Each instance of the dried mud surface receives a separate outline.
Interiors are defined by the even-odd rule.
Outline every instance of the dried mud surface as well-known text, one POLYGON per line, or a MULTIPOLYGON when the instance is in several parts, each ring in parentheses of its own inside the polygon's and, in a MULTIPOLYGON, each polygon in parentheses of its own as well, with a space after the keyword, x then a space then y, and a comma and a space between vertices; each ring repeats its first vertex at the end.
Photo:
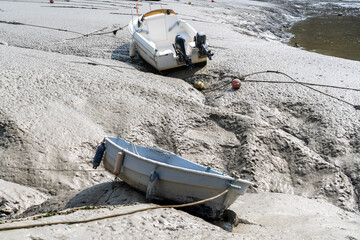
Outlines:
MULTIPOLYGON (((155 233, 162 238, 189 238, 234 239, 243 238, 256 239, 321 238, 325 234, 330 239, 360 239, 359 225, 360 159, 360 112, 350 105, 311 90, 299 84, 281 83, 290 79, 278 74, 264 73, 247 77, 237 92, 231 88, 231 78, 265 70, 281 71, 300 81, 359 89, 360 62, 319 55, 284 45, 279 41, 289 36, 283 30, 303 15, 300 11, 280 3, 244 1, 236 3, 229 1, 218 2, 192 1, 191 5, 178 1, 165 1, 151 4, 152 9, 157 7, 172 8, 197 29, 205 32, 215 56, 205 67, 199 66, 191 70, 179 69, 160 74, 149 67, 138 55, 133 59, 128 57, 130 37, 126 28, 117 32, 116 36, 109 32, 125 26, 130 20, 134 1, 101 2, 77 1, 49 3, 2 1, 0 5, 0 167, 0 217, 5 220, 91 205, 109 207, 91 211, 84 211, 48 218, 52 221, 60 218, 69 219, 122 210, 119 206, 130 207, 148 206, 143 195, 133 190, 123 183, 112 184, 113 176, 101 169, 91 170, 91 163, 96 147, 105 136, 121 136, 137 144, 162 148, 219 171, 227 171, 230 175, 251 180, 256 184, 234 204, 233 209, 244 222, 230 233, 182 211, 170 209, 147 212, 100 222, 107 230, 91 230, 90 238, 112 237, 109 231, 126 237, 150 239, 155 233), (203 80, 206 89, 201 92, 192 87, 195 80, 203 80), (302 233, 298 226, 307 225, 302 233), (265 219, 276 219, 274 224, 265 219)), ((45 227, 40 231, 33 229, 0 232, 7 239, 42 238, 51 234, 57 238, 80 239, 82 234, 94 228, 95 223, 87 223, 79 227, 68 225, 45 227)), ((360 105, 360 92, 340 89, 313 87, 332 96, 355 105, 360 105)), ((140 11, 147 11, 150 5, 142 1, 140 11)))

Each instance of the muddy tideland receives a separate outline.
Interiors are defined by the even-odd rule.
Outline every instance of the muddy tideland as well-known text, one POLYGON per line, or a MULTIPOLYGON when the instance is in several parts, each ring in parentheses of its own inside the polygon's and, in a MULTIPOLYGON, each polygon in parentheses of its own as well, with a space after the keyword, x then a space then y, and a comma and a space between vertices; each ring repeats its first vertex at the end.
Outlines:
POLYGON ((294 4, 290 8, 288 2, 230 1, 183 1, 139 2, 140 13, 157 8, 171 8, 197 30, 205 32, 211 48, 215 54, 205 67, 172 70, 162 75, 153 70, 137 55, 133 60, 128 55, 130 36, 126 28, 118 30, 128 24, 136 10, 134 1, 56 1, 52 3, 44 1, 0 1, 0 187, 2 228, 50 222, 63 222, 56 225, 0 231, 0 239, 205 239, 360 239, 359 193, 360 189, 360 62, 325 56, 289 46, 280 41, 288 35, 285 31, 293 22, 305 16, 294 4), (231 233, 225 223, 210 223, 180 210, 172 209, 156 209, 85 223, 67 224, 76 220, 129 212, 154 205, 146 202, 145 197, 122 182, 112 183, 114 177, 102 168, 93 170, 91 163, 97 146, 105 136, 119 135, 137 144, 162 148, 198 163, 220 171, 226 170, 230 175, 251 180, 255 184, 230 207, 239 217, 238 225, 230 226, 231 233), (230 87, 234 76, 242 79, 241 89, 235 91, 230 87), (192 84, 201 79, 205 85, 204 91, 197 91, 192 84), (79 210, 65 211, 75 207, 86 207, 79 210))

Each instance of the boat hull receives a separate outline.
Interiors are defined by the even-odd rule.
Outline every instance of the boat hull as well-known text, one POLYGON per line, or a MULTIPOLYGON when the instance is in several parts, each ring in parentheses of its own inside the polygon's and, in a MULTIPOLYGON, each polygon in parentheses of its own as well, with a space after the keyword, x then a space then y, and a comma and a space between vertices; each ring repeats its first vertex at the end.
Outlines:
MULTIPOLYGON (((186 66, 186 62, 180 62, 171 54, 166 55, 162 56, 158 56, 154 54, 142 45, 139 42, 135 41, 137 51, 141 57, 143 59, 148 63, 159 71, 163 71, 175 68, 186 66)), ((197 57, 197 50, 193 48, 193 52, 191 55, 190 60, 191 58, 193 64, 203 63, 207 63, 207 59, 206 57, 202 57, 202 58, 197 57)))
POLYGON ((198 215, 210 219, 216 219, 220 217, 225 209, 229 207, 237 198, 240 195, 244 194, 247 188, 251 183, 244 180, 236 180, 228 176, 222 175, 213 171, 209 172, 190 169, 184 167, 167 164, 167 158, 170 161, 176 160, 182 161, 185 160, 169 152, 158 149, 149 148, 149 151, 154 151, 154 154, 147 154, 150 158, 143 157, 137 154, 135 145, 128 143, 127 148, 117 144, 117 141, 124 143, 125 140, 113 138, 105 138, 105 142, 106 150, 104 158, 104 168, 114 174, 115 167, 118 157, 119 152, 123 154, 122 166, 118 176, 129 185, 140 191, 145 192, 149 190, 150 176, 156 171, 158 178, 156 184, 152 189, 152 194, 153 198, 167 199, 179 203, 189 203, 213 197, 223 192, 228 189, 228 192, 219 198, 201 204, 196 213, 198 215), (152 158, 161 158, 160 163, 152 158), (230 184, 237 185, 234 189, 230 184))

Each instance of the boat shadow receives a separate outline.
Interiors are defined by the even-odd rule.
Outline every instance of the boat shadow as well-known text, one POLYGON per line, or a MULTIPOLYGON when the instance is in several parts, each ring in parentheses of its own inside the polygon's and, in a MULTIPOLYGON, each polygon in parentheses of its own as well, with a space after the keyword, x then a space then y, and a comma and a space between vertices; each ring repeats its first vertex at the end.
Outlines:
MULTIPOLYGON (((145 194, 133 188, 123 181, 116 181, 112 182, 109 182, 98 184, 88 188, 84 189, 71 197, 63 208, 62 210, 92 206, 109 206, 130 205, 138 203, 151 203, 159 205, 178 205, 179 203, 170 200, 164 199, 154 198, 150 201, 147 200, 145 194)), ((212 221, 206 217, 211 211, 210 207, 206 207, 199 205, 194 206, 177 208, 194 216, 202 218, 207 221, 212 221)), ((200 200, 198 199, 194 199, 194 202, 200 200)))
POLYGON ((191 68, 184 66, 168 70, 162 71, 161 74, 162 75, 169 77, 183 79, 181 80, 186 80, 197 74, 200 71, 204 71, 202 70, 206 67, 206 63, 197 63, 191 68))
POLYGON ((72 190, 64 192, 49 199, 38 205, 33 205, 17 216, 17 218, 21 218, 33 216, 41 214, 60 212, 67 209, 83 207, 94 206, 129 205, 139 203, 146 203, 145 195, 130 187, 129 185, 122 181, 117 181, 113 182, 108 182, 95 185, 91 187, 80 190, 72 190))
POLYGON ((114 50, 113 51, 111 55, 111 59, 123 62, 131 66, 136 68, 138 70, 144 72, 148 72, 158 74, 160 73, 155 69, 148 63, 139 56, 139 54, 136 54, 136 56, 132 58, 129 55, 129 51, 130 43, 126 43, 118 47, 114 50))
POLYGON ((78 193, 70 199, 66 204, 64 209, 74 208, 88 206, 103 206, 122 205, 126 205, 138 203, 146 203, 146 199, 144 195, 129 186, 129 185, 122 181, 116 181, 114 182, 108 182, 99 184, 89 188, 87 188, 78 193))
POLYGON ((123 62, 134 67, 139 71, 152 73, 164 76, 182 79, 185 80, 193 76, 198 72, 203 70, 206 66, 206 63, 197 63, 191 68, 185 66, 173 69, 163 71, 159 71, 153 67, 148 63, 138 54, 132 59, 129 55, 129 51, 130 43, 126 43, 118 47, 113 51, 111 55, 111 59, 123 62))
MULTIPOLYGON (((159 205, 176 205, 180 203, 165 199, 154 198, 150 201, 147 201, 145 194, 133 188, 123 181, 119 181, 109 182, 98 184, 88 188, 84 189, 71 197, 63 208, 63 210, 74 208, 86 207, 91 206, 109 206, 130 205, 138 203, 151 203, 159 205)), ((206 211, 211 211, 211 209, 200 206, 193 206, 191 207, 176 208, 194 216, 203 218, 205 220, 210 220, 206 218, 206 211)), ((200 200, 197 199, 193 201, 200 200)))
MULTIPOLYGON (((84 189, 71 197, 63 208, 63 210, 74 208, 84 207, 91 206, 101 206, 130 205, 138 203, 151 203, 159 205, 177 205, 180 203, 165 199, 154 198, 150 201, 147 201, 145 194, 133 188, 123 181, 115 181, 113 182, 109 182, 98 184, 88 188, 84 189)), ((210 207, 205 207, 201 205, 196 205, 194 206, 178 208, 176 209, 181 210, 195 216, 203 218, 205 220, 211 220, 206 217, 211 211, 210 207)), ((200 200, 201 199, 194 199, 193 202, 200 200)))
MULTIPOLYGON (((109 206, 130 205, 140 203, 150 203, 146 199, 144 193, 140 192, 133 188, 123 181, 115 181, 113 182, 108 182, 99 184, 83 190, 79 192, 70 199, 68 201, 63 209, 64 210, 74 208, 78 208, 90 206, 109 206)), ((226 210, 228 216, 230 212, 231 218, 222 216, 221 219, 216 220, 207 218, 206 216, 207 211, 211 211, 210 208, 199 205, 180 208, 175 208, 197 217, 202 218, 202 219, 220 227, 227 231, 231 232, 234 224, 236 214, 230 210, 226 210)), ((154 198, 151 203, 159 205, 174 205, 178 203, 168 200, 154 198)))
MULTIPOLYGON (((140 203, 149 203, 146 199, 145 194, 134 189, 124 182, 122 181, 117 181, 113 182, 109 182, 98 184, 80 191, 74 194, 74 191, 59 195, 46 201, 39 205, 34 205, 15 218, 22 218, 49 213, 57 213, 69 209, 94 206, 115 206, 123 205, 125 206, 140 203)), ((186 212, 196 217, 199 217, 208 222, 231 232, 233 220, 221 219, 216 221, 208 219, 204 216, 204 211, 211 209, 205 209, 200 206, 192 206, 194 207, 176 208, 177 209, 186 212)), ((151 203, 159 205, 169 205, 180 204, 172 201, 161 199, 153 199, 151 203)))

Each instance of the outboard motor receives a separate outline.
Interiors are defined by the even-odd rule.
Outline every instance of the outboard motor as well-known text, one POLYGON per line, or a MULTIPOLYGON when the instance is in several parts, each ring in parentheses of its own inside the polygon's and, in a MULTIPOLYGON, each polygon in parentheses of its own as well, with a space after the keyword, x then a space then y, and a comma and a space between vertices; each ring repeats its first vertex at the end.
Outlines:
POLYGON ((186 65, 191 68, 193 67, 192 61, 188 56, 186 53, 185 46, 185 39, 179 35, 176 35, 175 41, 175 45, 173 45, 174 48, 177 56, 179 56, 179 60, 181 61, 185 61, 186 65))
POLYGON ((195 45, 199 50, 200 57, 201 56, 207 55, 207 57, 211 60, 212 60, 211 57, 215 54, 211 53, 211 50, 207 51, 206 46, 205 48, 206 40, 206 35, 202 32, 197 32, 196 36, 194 37, 195 45))

